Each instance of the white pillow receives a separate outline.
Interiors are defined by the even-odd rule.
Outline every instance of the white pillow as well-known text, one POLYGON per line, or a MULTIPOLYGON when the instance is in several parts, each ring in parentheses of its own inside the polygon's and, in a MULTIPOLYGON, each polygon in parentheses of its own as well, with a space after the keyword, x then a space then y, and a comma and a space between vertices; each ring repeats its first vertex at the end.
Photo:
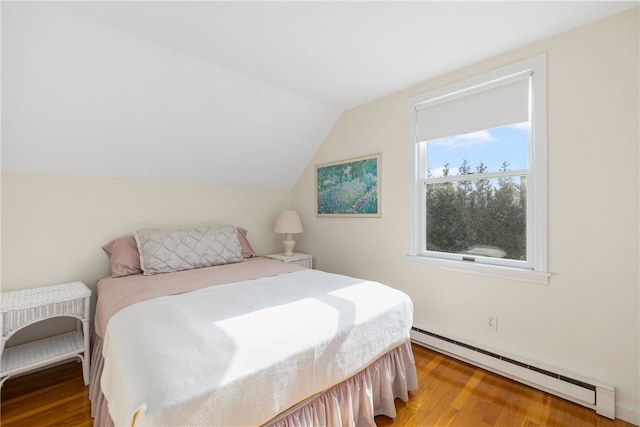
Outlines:
POLYGON ((134 235, 140 256, 140 264, 144 275, 150 275, 238 262, 243 261, 241 247, 236 228, 230 225, 223 226, 202 227, 186 229, 154 229, 150 228, 137 230, 134 235))

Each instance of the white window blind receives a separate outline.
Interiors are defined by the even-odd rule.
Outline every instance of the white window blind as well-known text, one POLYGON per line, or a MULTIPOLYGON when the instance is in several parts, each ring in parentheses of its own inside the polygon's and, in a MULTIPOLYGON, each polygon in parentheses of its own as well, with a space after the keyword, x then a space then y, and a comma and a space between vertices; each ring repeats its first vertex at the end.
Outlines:
POLYGON ((529 81, 530 73, 522 73, 451 94, 431 99, 416 105, 417 117, 416 142, 420 143, 428 140, 457 135, 529 121, 529 81), (450 120, 453 116, 457 120, 450 120))

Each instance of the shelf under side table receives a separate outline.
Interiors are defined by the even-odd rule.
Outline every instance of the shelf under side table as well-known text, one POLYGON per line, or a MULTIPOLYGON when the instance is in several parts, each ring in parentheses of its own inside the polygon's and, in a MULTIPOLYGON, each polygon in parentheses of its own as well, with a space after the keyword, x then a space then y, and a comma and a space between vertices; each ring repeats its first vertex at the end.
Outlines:
POLYGON ((9 377, 18 374, 31 371, 61 361, 76 357, 80 358, 82 362, 84 357, 81 353, 85 351, 85 346, 83 334, 77 331, 75 331, 7 348, 3 352, 0 367, 3 376, 9 377))

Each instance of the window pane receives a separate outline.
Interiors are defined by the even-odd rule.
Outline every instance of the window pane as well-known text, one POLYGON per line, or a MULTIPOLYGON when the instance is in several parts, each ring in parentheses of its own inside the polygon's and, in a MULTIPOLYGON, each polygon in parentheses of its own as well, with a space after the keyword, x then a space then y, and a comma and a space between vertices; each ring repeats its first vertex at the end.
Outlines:
POLYGON ((429 251, 526 261, 526 180, 524 176, 493 179, 473 179, 466 181, 429 183, 425 184, 426 196, 426 249, 429 251))
POLYGON ((529 124, 527 122, 507 126, 427 141, 427 177, 434 177, 496 172, 503 170, 522 170, 528 168, 528 134, 529 124))

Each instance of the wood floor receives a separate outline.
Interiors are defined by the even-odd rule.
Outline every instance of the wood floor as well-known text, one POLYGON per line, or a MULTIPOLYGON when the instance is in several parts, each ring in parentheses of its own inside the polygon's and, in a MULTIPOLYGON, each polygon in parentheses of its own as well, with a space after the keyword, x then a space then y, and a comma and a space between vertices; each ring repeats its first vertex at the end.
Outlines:
MULTIPOLYGON (((500 426, 524 426, 528 427, 545 426, 602 426, 629 427, 633 425, 619 420, 613 421, 597 415, 593 411, 439 354, 418 346, 413 346, 418 371, 420 390, 411 393, 409 402, 396 401, 397 417, 393 420, 384 416, 375 417, 378 426, 408 427, 413 426, 470 426, 477 427, 500 426)), ((8 427, 15 426, 92 426, 88 396, 88 387, 83 385, 81 365, 74 361, 60 366, 8 380, 3 387, 1 394, 0 425, 8 427)))
POLYGON ((81 364, 74 361, 59 366, 7 380, 1 390, 0 426, 18 426, 25 427, 48 426, 93 426, 93 420, 90 414, 90 402, 88 396, 88 387, 83 384, 81 364))

